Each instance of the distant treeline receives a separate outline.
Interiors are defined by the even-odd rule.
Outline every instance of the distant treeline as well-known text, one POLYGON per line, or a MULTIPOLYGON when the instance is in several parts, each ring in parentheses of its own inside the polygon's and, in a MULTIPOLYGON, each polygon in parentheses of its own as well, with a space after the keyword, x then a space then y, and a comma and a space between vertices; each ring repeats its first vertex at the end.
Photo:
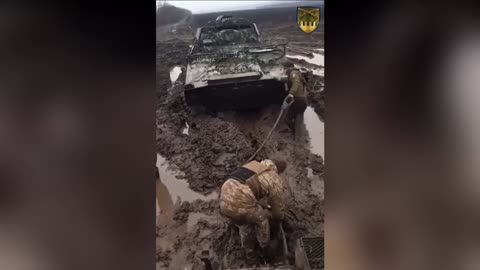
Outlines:
MULTIPOLYGON (((281 7, 279 8, 274 8, 258 9, 235 11, 220 12, 201 14, 193 14, 191 23, 192 27, 199 27, 221 15, 227 15, 246 18, 247 19, 258 24, 270 24, 290 22, 296 22, 297 7, 281 7)), ((321 20, 320 24, 323 24, 323 7, 321 13, 321 20)))
POLYGON ((182 19, 186 19, 188 17, 192 14, 189 10, 165 4, 164 6, 163 6, 157 10, 156 19, 156 25, 158 26, 162 26, 164 25, 177 23, 181 21, 182 19))

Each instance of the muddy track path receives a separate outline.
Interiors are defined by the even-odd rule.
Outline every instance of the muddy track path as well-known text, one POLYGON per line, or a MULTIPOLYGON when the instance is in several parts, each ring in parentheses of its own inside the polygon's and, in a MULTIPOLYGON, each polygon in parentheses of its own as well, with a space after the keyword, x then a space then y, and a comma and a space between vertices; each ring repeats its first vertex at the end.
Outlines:
MULTIPOLYGON (((216 270, 227 263, 231 268, 243 264, 242 253, 239 249, 239 237, 234 228, 230 227, 218 213, 218 203, 215 199, 218 189, 229 174, 246 160, 264 140, 279 113, 280 105, 267 107, 255 113, 224 112, 213 115, 208 113, 194 113, 185 104, 183 96, 183 84, 185 72, 181 73, 177 81, 172 83, 170 79, 170 70, 176 66, 186 68, 186 57, 190 40, 171 38, 157 43, 156 129, 157 151, 169 166, 160 170, 160 178, 165 177, 166 170, 175 175, 170 181, 187 181, 189 189, 199 194, 208 195, 209 200, 203 199, 190 200, 183 198, 173 198, 171 216, 160 213, 157 228, 157 241, 156 256, 159 269, 197 268, 200 263, 198 256, 202 250, 210 250, 216 270)), ((311 134, 307 124, 296 141, 291 133, 284 132, 287 126, 282 122, 274 132, 270 140, 255 159, 272 158, 284 159, 288 164, 286 171, 281 175, 286 183, 285 195, 289 211, 285 229, 290 247, 301 235, 323 235, 323 153, 312 153, 311 143, 321 134, 311 134)), ((309 83, 311 90, 308 94, 311 109, 317 119, 309 122, 319 123, 325 111, 324 100, 324 82, 323 77, 309 73, 309 83)), ((295 35, 282 34, 287 38, 295 39, 295 35)), ((167 193, 158 196, 171 196, 167 193)))

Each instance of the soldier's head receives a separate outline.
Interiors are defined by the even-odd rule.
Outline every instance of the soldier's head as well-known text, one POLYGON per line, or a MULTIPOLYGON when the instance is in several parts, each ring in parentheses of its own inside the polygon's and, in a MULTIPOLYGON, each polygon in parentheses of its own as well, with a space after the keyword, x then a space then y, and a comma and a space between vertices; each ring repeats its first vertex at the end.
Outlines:
POLYGON ((292 62, 287 60, 283 63, 283 67, 285 71, 287 76, 290 76, 290 74, 295 67, 293 63, 292 62))
POLYGON ((289 69, 294 68, 294 64, 290 61, 285 61, 283 65, 284 69, 289 69))

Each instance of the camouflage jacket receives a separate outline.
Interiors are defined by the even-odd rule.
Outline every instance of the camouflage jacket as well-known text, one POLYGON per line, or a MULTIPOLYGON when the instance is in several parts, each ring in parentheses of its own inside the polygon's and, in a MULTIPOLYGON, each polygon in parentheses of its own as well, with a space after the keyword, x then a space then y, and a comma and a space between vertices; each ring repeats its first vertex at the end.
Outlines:
POLYGON ((269 211, 273 219, 279 220, 283 219, 284 211, 285 207, 283 195, 283 185, 282 180, 278 174, 275 165, 269 160, 265 160, 261 162, 253 161, 244 165, 243 167, 256 173, 244 182, 231 178, 224 183, 221 190, 220 199, 220 204, 222 213, 233 218, 252 220, 256 218, 251 216, 258 212, 254 210, 261 204, 264 209, 266 205, 261 202, 265 200, 270 207, 269 211))
POLYGON ((305 97, 306 95, 304 87, 305 79, 304 81, 303 75, 298 69, 294 69, 290 71, 289 70, 288 78, 290 87, 289 94, 291 94, 295 97, 305 97))

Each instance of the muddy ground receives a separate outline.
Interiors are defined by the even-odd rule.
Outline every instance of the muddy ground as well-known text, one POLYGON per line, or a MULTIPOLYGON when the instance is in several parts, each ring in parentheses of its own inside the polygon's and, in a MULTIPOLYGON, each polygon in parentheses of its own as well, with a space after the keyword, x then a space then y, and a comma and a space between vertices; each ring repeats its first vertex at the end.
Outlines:
MULTIPOLYGON (((185 78, 186 57, 192 37, 188 32, 157 31, 157 81, 156 136, 161 182, 157 182, 158 211, 157 216, 157 246, 156 251, 157 269, 200 269, 199 256, 203 250, 209 250, 215 269, 240 267, 244 261, 240 248, 238 232, 223 219, 218 213, 217 191, 230 172, 244 163, 262 142, 275 121, 281 104, 250 113, 224 112, 215 114, 192 112, 185 104, 183 94, 183 82, 185 78), (184 69, 175 83, 171 81, 170 71, 175 65, 184 69)), ((308 77, 309 114, 300 136, 296 138, 287 131, 283 121, 277 128, 269 141, 255 159, 276 158, 285 160, 288 164, 286 171, 281 175, 286 184, 285 193, 288 209, 288 216, 285 227, 291 251, 297 238, 304 236, 323 236, 323 136, 323 124, 318 118, 323 120, 325 111, 324 98, 324 76, 309 72, 308 77)), ((287 54, 309 57, 314 53, 324 54, 323 47, 323 31, 319 30, 308 36, 301 32, 296 25, 268 26, 260 24, 259 28, 264 34, 262 38, 272 40, 285 40, 289 42, 287 54)), ((323 63, 315 65, 304 59, 293 58, 296 65, 310 69, 323 70, 323 63)))

